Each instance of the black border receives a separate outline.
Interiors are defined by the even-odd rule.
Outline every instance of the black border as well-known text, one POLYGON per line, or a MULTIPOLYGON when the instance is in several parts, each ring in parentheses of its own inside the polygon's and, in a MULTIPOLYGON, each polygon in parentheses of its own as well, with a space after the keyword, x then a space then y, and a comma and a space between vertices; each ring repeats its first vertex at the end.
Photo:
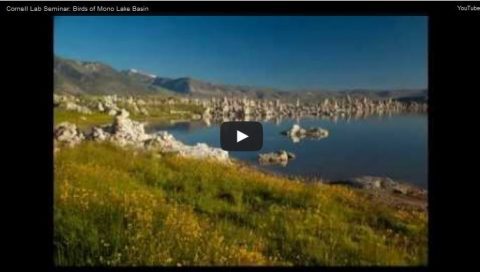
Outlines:
MULTIPOLYGON (((12 127, 22 133, 14 134, 10 142, 29 143, 19 148, 24 155, 16 163, 19 169, 12 168, 21 177, 14 180, 19 188, 13 189, 23 193, 22 199, 28 201, 19 201, 18 196, 12 193, 10 203, 20 204, 19 209, 5 216, 18 224, 12 227, 20 233, 10 250, 20 255, 14 260, 17 266, 31 265, 39 270, 58 271, 68 270, 77 271, 136 270, 167 270, 176 268, 68 268, 55 267, 53 263, 53 182, 53 151, 52 134, 53 118, 51 92, 53 88, 53 15, 236 15, 417 15, 429 17, 428 63, 429 119, 429 258, 427 267, 364 267, 355 269, 394 269, 422 270, 453 267, 460 264, 454 259, 465 252, 451 245, 456 239, 448 234, 456 223, 441 215, 460 216, 459 212, 450 206, 452 200, 446 200, 445 194, 449 193, 449 198, 463 197, 461 190, 447 185, 450 180, 458 177, 444 171, 452 167, 451 161, 444 160, 445 153, 454 152, 454 148, 445 146, 447 136, 442 134, 442 125, 454 123, 451 112, 459 109, 452 105, 446 110, 451 98, 448 94, 454 89, 469 89, 468 84, 476 79, 475 70, 464 64, 465 58, 459 58, 456 54, 474 53, 479 47, 475 40, 480 12, 458 12, 457 4, 465 5, 473 3, 442 2, 438 3, 428 2, 217 2, 100 2, 104 6, 127 5, 150 6, 150 11, 146 13, 52 13, 46 12, 30 13, 6 12, 6 6, 45 5, 53 6, 78 5, 90 6, 101 4, 96 2, 4 2, 0 3, 0 25, 7 28, 1 34, 6 45, 3 51, 6 60, 7 74, 2 77, 13 91, 3 93, 5 101, 21 101, 25 110, 15 116, 12 127), (27 130, 21 122, 29 119, 31 126, 27 130), (24 257, 26 247, 33 257, 24 257), (36 135, 32 141, 32 129, 36 135), (25 192, 25 186, 31 187, 25 192)), ((1 110, 7 110, 4 116, 11 116, 13 104, 7 103, 1 110)), ((324 267, 320 269, 343 269, 349 270, 354 268, 324 267)), ((275 266, 274 270, 289 269, 275 266)), ((14 150, 18 155, 19 149, 15 146, 14 150)))

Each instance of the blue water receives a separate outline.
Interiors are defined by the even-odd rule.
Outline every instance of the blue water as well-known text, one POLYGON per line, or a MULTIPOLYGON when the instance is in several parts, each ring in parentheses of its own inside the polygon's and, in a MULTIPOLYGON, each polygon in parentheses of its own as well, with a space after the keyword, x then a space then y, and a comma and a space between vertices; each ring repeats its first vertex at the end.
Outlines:
MULTIPOLYGON (((298 143, 294 143, 287 137, 280 134, 281 131, 288 129, 297 122, 293 120, 286 119, 277 124, 273 122, 262 122, 264 133, 264 142, 262 150, 255 152, 230 152, 230 156, 258 165, 257 158, 259 153, 270 152, 282 149, 295 153, 297 159, 289 161, 288 166, 258 166, 262 168, 289 175, 313 176, 333 180, 337 180, 366 175, 379 176, 386 176, 414 184, 424 188, 427 188, 428 125, 427 114, 407 114, 388 116, 374 116, 361 119, 339 119, 335 121, 324 119, 301 119, 298 123, 303 127, 320 127, 328 129, 330 133, 329 137, 320 140, 310 139, 303 139, 298 143)), ((208 127, 202 122, 180 123, 167 127, 153 125, 146 128, 151 131, 158 130, 167 130, 184 143, 192 144, 203 142, 213 146, 220 147, 219 125, 215 124, 208 127)))

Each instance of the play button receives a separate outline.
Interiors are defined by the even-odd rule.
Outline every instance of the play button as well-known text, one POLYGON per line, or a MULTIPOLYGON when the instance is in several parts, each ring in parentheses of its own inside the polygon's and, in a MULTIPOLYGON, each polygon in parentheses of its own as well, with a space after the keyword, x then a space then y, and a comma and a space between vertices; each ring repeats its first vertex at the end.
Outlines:
POLYGON ((237 143, 249 137, 249 136, 245 134, 238 130, 237 131, 237 137, 236 141, 237 143))
POLYGON ((221 124, 220 131, 220 135, 221 145, 222 149, 229 151, 256 151, 261 149, 263 144, 263 130, 262 125, 258 122, 252 122, 242 121, 240 122, 225 122, 221 124))

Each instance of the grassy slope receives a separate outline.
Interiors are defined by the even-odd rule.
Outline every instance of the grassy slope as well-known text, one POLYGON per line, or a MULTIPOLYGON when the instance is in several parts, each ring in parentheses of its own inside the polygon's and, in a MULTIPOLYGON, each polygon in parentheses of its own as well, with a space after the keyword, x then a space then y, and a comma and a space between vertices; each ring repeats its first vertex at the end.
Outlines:
POLYGON ((226 264, 339 265, 426 265, 427 251, 427 214, 409 210, 396 210, 369 199, 361 192, 338 186, 306 184, 268 175, 240 165, 228 165, 164 155, 159 158, 153 154, 123 150, 107 144, 87 143, 72 149, 63 149, 55 154, 55 200, 54 223, 55 262, 60 265, 218 265, 226 264))

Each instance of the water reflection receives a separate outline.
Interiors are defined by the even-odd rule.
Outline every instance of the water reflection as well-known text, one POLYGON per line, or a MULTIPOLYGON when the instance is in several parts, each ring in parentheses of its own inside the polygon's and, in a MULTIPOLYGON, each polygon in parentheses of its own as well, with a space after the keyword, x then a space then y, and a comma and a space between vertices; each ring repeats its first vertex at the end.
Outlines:
MULTIPOLYGON (((366 175, 379 176, 387 176, 392 178, 414 183, 425 188, 427 184, 427 114, 409 114, 393 115, 385 114, 373 116, 353 116, 321 118, 274 118, 267 121, 255 119, 263 124, 264 132, 264 146, 259 152, 230 152, 231 156, 258 166, 258 154, 285 150, 296 154, 296 159, 284 166, 280 165, 263 165, 258 167, 289 175, 315 176, 330 179, 342 179, 366 175), (281 134, 282 131, 290 129, 295 123, 305 128, 314 127, 321 127, 330 131, 330 135, 320 140, 312 139, 291 139, 281 134)), ((220 121, 212 119, 189 122, 178 122, 171 125, 165 124, 150 124, 146 128, 150 132, 158 130, 167 130, 180 140, 188 144, 206 143, 212 146, 220 147, 219 130, 220 121)), ((224 119, 230 121, 233 119, 224 119)))

